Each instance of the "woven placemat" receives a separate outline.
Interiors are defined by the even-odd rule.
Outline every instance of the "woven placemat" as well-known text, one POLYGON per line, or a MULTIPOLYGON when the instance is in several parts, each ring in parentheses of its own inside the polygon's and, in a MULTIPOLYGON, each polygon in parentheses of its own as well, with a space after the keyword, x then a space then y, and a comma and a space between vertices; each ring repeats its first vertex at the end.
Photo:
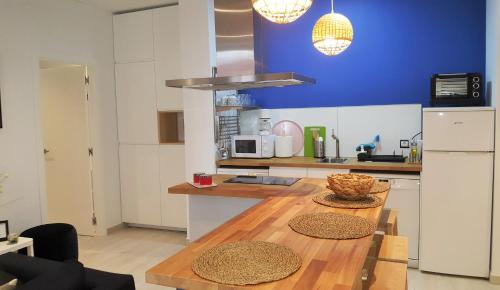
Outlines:
POLYGON ((355 216, 332 213, 313 213, 296 216, 289 221, 289 226, 295 231, 301 234, 313 237, 329 239, 336 239, 340 240, 361 238, 372 234, 376 229, 375 225, 364 218, 355 216))
POLYGON ((301 265, 301 258, 287 247, 273 243, 260 241, 239 241, 217 246, 204 252, 192 262, 192 269, 196 274, 205 279, 225 284, 240 285, 251 285, 280 280, 289 276, 298 270, 301 265))
POLYGON ((372 195, 368 195, 362 199, 358 200, 348 200, 337 197, 333 192, 328 191, 317 194, 313 196, 313 201, 320 204, 331 207, 338 208, 361 209, 368 208, 372 208, 380 206, 383 204, 383 200, 376 196, 372 195))
POLYGON ((391 186, 389 182, 375 181, 375 182, 371 189, 370 190, 370 194, 382 193, 383 192, 388 191, 391 187, 391 186))

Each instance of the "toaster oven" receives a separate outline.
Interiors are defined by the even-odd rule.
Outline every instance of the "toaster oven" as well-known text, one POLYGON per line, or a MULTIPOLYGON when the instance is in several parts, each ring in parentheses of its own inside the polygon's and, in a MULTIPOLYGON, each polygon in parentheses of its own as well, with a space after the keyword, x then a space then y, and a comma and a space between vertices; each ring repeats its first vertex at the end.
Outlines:
POLYGON ((483 82, 481 74, 477 73, 461 73, 457 74, 437 74, 432 77, 432 84, 431 106, 480 106, 484 105, 483 88, 483 82))

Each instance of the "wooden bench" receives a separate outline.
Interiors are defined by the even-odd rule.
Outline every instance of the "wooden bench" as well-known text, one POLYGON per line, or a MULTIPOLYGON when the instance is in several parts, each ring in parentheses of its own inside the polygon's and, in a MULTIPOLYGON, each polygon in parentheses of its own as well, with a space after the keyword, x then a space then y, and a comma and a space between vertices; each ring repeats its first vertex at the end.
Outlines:
POLYGON ((397 236, 398 234, 397 218, 398 212, 396 209, 384 209, 381 215, 380 221, 378 225, 377 230, 383 232, 387 235, 392 235, 397 236))
POLYGON ((370 290, 402 290, 407 289, 407 274, 408 252, 408 238, 401 236, 397 236, 374 234, 373 243, 370 249, 369 254, 365 263, 362 275, 362 287, 357 289, 370 290))
POLYGON ((378 260, 375 264, 375 266, 372 274, 368 281, 368 290, 407 290, 407 265, 403 263, 398 263, 378 260))
POLYGON ((380 248, 378 252, 378 260, 381 261, 395 262, 399 263, 408 264, 408 238, 403 236, 395 236, 385 235, 382 240, 380 248))

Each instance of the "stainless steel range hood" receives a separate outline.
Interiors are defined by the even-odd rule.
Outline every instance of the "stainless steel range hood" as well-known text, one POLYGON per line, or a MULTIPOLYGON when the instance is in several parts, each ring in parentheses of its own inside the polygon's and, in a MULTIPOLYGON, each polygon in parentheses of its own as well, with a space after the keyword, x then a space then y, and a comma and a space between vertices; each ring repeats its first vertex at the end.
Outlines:
POLYGON ((215 0, 215 18, 217 67, 213 77, 180 79, 166 81, 166 87, 185 88, 203 90, 236 90, 271 87, 279 87, 310 84, 315 84, 315 80, 311 78, 298 74, 294 72, 264 73, 264 65, 262 60, 259 62, 254 60, 254 36, 253 13, 252 2, 247 0, 215 0))
POLYGON ((174 80, 167 80, 165 84, 169 87, 184 88, 203 90, 236 90, 271 87, 280 87, 296 85, 311 84, 315 83, 314 79, 297 74, 293 72, 288 72, 286 73, 273 73, 261 74, 245 75, 221 77, 184 79, 174 80))

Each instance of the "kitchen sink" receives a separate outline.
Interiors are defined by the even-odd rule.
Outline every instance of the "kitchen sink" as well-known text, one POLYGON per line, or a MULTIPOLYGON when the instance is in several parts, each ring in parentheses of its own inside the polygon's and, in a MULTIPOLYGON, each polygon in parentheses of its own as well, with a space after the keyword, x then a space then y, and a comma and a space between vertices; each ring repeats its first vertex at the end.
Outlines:
POLYGON ((341 164, 347 161, 347 158, 341 158, 327 157, 319 160, 318 163, 336 163, 341 164))

